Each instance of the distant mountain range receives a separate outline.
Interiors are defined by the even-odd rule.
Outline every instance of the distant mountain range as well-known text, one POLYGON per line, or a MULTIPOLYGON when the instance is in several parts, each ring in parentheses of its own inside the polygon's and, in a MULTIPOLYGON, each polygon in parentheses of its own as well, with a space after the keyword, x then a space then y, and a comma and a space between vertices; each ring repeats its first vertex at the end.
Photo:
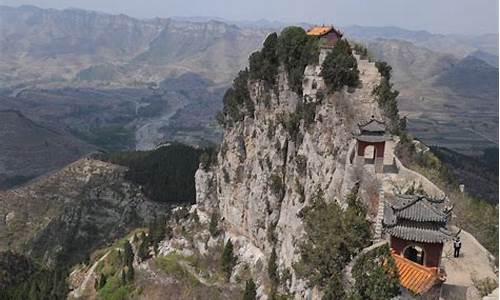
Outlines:
POLYGON ((23 6, 16 8, 1 6, 0 17, 2 24, 0 31, 1 70, 3 75, 0 79, 3 86, 46 84, 73 86, 90 81, 100 81, 112 85, 143 86, 153 82, 158 82, 174 73, 190 71, 198 73, 217 82, 228 82, 246 61, 248 53, 258 48, 267 32, 263 30, 248 30, 216 21, 201 23, 186 22, 167 19, 139 20, 123 15, 111 15, 75 9, 64 10, 42 9, 31 6, 23 6))
POLYGON ((407 41, 392 39, 378 39, 365 42, 373 57, 389 62, 393 69, 393 81, 400 92, 399 100, 399 108, 402 114, 408 116, 410 130, 418 137, 429 144, 449 147, 470 154, 479 154, 482 149, 498 146, 498 68, 492 66, 472 54, 462 58, 449 54, 437 52, 416 45, 407 41))
MULTIPOLYGON (((62 139, 75 147, 68 156, 68 150, 49 147, 51 153, 63 153, 44 162, 45 167, 35 168, 36 172, 10 173, 17 168, 0 166, 0 174, 8 174, 9 180, 24 179, 50 171, 49 165, 58 166, 96 148, 111 151, 130 148, 149 149, 166 140, 176 140, 197 145, 220 141, 221 133, 214 119, 214 113, 222 108, 222 95, 238 71, 246 66, 248 56, 261 45, 267 34, 290 24, 264 20, 235 22, 203 17, 140 20, 124 15, 113 15, 77 9, 57 10, 28 6, 14 7, 0 6, 0 110, 16 110, 21 117, 14 123, 24 128, 32 122, 41 128, 57 128, 62 139)), ((389 62, 393 68, 393 81, 401 93, 399 99, 401 113, 409 117, 409 126, 412 132, 429 144, 445 146, 464 152, 477 154, 498 143, 498 35, 467 36, 434 34, 424 31, 414 31, 393 27, 349 26, 341 29, 347 39, 364 43, 373 57, 389 62)), ((19 129, 26 141, 41 144, 50 139, 47 132, 38 133, 19 129)), ((23 137, 10 135, 0 130, 3 143, 13 147, 10 151, 18 152, 25 144, 15 142, 23 137)), ((21 152, 20 163, 34 154, 21 152)), ((303 23, 297 24, 306 28, 312 25, 303 23)))
POLYGON ((475 36, 451 34, 435 34, 424 31, 416 31, 408 30, 396 27, 378 27, 356 26, 345 27, 345 32, 348 37, 365 41, 373 40, 381 38, 386 39, 396 39, 410 42, 417 46, 423 47, 436 52, 447 53, 462 58, 475 52, 480 51, 498 57, 498 34, 484 34, 475 36))

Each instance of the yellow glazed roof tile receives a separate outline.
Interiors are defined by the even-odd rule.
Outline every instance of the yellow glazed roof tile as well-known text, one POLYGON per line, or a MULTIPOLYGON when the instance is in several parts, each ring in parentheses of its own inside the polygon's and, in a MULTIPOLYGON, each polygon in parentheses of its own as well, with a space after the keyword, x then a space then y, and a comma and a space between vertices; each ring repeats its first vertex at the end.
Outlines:
POLYGON ((307 31, 307 35, 316 36, 320 36, 328 33, 333 30, 333 27, 331 26, 317 26, 319 27, 314 27, 307 31))
POLYGON ((399 255, 392 253, 393 258, 395 259, 396 265, 398 269, 400 280, 400 284, 405 288, 411 291, 416 294, 421 294, 427 292, 432 286, 438 282, 439 278, 437 272, 437 268, 430 268, 416 263, 399 255))

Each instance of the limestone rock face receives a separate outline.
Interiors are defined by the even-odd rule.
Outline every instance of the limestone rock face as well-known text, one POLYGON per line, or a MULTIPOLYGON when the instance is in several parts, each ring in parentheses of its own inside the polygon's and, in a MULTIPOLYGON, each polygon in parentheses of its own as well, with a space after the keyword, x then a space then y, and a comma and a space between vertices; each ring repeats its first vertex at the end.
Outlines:
MULTIPOLYGON (((306 125, 302 118, 297 134, 287 129, 287 121, 296 111, 300 96, 289 88, 285 72, 280 72, 276 89, 266 89, 261 82, 250 82, 249 89, 255 108, 255 114, 226 128, 218 157, 218 165, 209 172, 199 170, 196 175, 197 201, 201 212, 219 208, 227 238, 253 244, 248 248, 257 253, 247 257, 269 257, 272 249, 276 250, 280 273, 287 269, 293 274, 289 284, 289 292, 295 292, 297 299, 316 298, 316 293, 305 288, 305 283, 295 277, 292 264, 299 259, 298 245, 303 234, 303 224, 298 214, 303 207, 309 204, 312 196, 320 187, 328 201, 337 201, 343 206, 345 196, 355 184, 357 173, 353 163, 355 142, 353 135, 358 123, 368 120, 372 115, 381 119, 381 113, 372 94, 373 87, 379 83, 380 76, 373 63, 358 58, 361 82, 360 87, 349 91, 345 88, 339 92, 329 93, 325 90, 319 66, 307 66, 303 84, 304 102, 316 102, 315 120, 306 125), (321 98, 318 89, 325 96, 321 98)), ((323 49, 319 59, 323 60, 326 54, 323 49)))

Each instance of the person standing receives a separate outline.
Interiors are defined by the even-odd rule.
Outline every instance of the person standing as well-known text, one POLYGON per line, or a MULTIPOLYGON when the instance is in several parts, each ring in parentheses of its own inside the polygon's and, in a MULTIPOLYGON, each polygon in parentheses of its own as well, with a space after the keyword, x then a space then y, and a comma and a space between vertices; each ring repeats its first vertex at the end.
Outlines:
POLYGON ((459 256, 461 245, 460 237, 457 237, 454 241, 453 245, 454 247, 454 257, 456 258, 460 257, 459 256))

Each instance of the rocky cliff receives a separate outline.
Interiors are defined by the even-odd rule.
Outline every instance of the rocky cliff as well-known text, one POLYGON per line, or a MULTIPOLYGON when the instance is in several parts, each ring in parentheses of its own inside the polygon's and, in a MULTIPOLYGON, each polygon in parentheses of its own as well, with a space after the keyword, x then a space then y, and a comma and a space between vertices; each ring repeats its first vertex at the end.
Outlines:
MULTIPOLYGON (((317 189, 324 191, 326 198, 344 205, 344 197, 353 187, 355 183, 361 180, 361 190, 377 189, 376 179, 369 174, 374 170, 366 167, 365 172, 359 172, 352 163, 354 144, 353 135, 359 123, 368 120, 373 116, 382 118, 381 112, 371 90, 380 82, 380 76, 374 63, 357 58, 361 84, 355 89, 345 88, 338 92, 327 94, 320 72, 321 64, 328 50, 321 50, 319 64, 306 66, 302 87, 303 97, 292 91, 288 82, 286 72, 280 72, 274 89, 266 88, 264 83, 257 81, 249 81, 250 96, 255 108, 254 114, 226 128, 218 157, 218 165, 207 172, 201 169, 196 173, 198 213, 204 215, 219 211, 227 238, 237 242, 242 260, 260 258, 264 264, 274 248, 277 254, 280 273, 287 270, 293 273, 292 264, 298 259, 297 244, 303 234, 302 222, 298 214, 308 203, 317 189), (300 119, 297 132, 291 132, 288 126, 302 100, 314 104, 314 118, 308 121, 300 119)), ((297 299, 306 297, 303 283, 293 276, 290 282, 290 292, 296 292, 297 299)), ((361 193, 366 203, 370 202, 369 196, 374 193, 361 193)), ((260 293, 266 294, 265 287, 260 293)))

